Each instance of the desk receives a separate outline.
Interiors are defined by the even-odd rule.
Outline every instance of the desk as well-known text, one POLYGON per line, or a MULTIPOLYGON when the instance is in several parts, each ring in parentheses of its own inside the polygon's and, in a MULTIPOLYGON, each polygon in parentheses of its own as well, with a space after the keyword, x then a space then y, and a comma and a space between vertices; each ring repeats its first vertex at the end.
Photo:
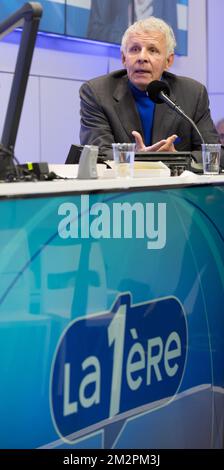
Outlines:
POLYGON ((62 181, 0 184, 1 213, 0 230, 1 255, 0 264, 0 374, 1 378, 0 399, 0 447, 5 448, 33 448, 37 447, 58 448, 200 448, 221 447, 223 443, 224 399, 224 371, 223 364, 224 342, 224 176, 211 177, 186 174, 180 177, 122 180, 62 181))

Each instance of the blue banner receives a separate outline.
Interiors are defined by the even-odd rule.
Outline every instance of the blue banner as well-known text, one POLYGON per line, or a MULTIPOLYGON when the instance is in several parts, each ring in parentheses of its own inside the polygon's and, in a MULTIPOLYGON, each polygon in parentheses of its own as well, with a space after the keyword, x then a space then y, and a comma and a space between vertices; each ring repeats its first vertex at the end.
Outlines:
MULTIPOLYGON (((43 16, 40 23, 40 30, 53 33, 64 34, 71 36, 82 38, 86 38, 106 42, 120 44, 122 36, 126 28, 135 21, 153 15, 163 19, 172 26, 177 42, 176 53, 180 55, 187 55, 188 15, 188 0, 105 0, 39 0, 43 7, 43 16)), ((12 0, 9 2, 1 2, 0 17, 0 22, 24 4, 24 0, 12 0)))

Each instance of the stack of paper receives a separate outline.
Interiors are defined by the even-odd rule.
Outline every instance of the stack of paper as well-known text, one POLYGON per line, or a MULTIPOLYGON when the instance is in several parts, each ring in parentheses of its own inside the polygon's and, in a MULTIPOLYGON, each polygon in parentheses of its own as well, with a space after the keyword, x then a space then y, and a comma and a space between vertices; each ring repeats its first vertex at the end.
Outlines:
POLYGON ((162 177, 170 176, 170 170, 164 163, 160 161, 156 162, 147 162, 141 161, 143 162, 135 162, 134 165, 134 177, 144 177, 142 178, 157 176, 155 177, 164 176, 162 177))

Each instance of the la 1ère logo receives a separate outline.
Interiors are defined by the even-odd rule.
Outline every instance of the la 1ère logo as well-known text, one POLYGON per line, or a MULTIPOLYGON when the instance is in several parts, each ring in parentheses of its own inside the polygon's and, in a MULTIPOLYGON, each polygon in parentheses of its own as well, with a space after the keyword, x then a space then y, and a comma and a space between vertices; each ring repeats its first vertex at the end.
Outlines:
POLYGON ((131 294, 123 294, 116 299, 111 311, 81 318, 71 323, 60 339, 52 366, 51 389, 51 403, 52 417, 58 434, 68 442, 72 442, 80 436, 90 433, 103 427, 114 420, 122 419, 141 413, 143 409, 147 411, 147 404, 152 410, 154 401, 156 407, 169 401, 176 394, 181 382, 185 364, 187 347, 187 329, 185 312, 180 302, 176 298, 171 297, 134 305, 131 305, 131 294))

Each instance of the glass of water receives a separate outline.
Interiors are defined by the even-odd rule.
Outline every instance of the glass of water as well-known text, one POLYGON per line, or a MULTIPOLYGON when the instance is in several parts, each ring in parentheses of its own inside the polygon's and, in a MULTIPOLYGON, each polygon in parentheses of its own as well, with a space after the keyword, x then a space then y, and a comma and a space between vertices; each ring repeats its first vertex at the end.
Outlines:
POLYGON ((118 178, 129 178, 133 177, 134 173, 134 166, 135 148, 136 144, 134 143, 114 143, 112 144, 113 150, 114 165, 115 171, 115 176, 118 178))
POLYGON ((202 144, 202 152, 203 170, 204 174, 209 175, 214 175, 219 174, 220 162, 221 148, 221 144, 202 144))

